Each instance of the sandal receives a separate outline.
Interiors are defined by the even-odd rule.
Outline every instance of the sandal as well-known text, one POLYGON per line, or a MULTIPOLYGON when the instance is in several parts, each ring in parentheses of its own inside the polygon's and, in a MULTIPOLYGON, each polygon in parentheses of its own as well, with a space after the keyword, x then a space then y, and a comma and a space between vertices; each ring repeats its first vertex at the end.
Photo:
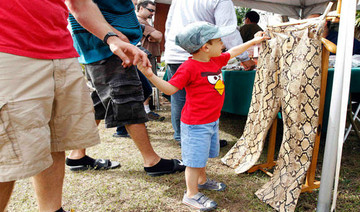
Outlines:
POLYGON ((169 170, 162 170, 154 171, 150 171, 145 168, 146 173, 150 176, 155 177, 155 176, 159 176, 167 174, 171 174, 177 172, 182 172, 184 171, 186 167, 182 162, 181 160, 177 159, 171 159, 173 163, 173 168, 169 170))
MULTIPOLYGON (((77 161, 72 159, 66 158, 66 165, 70 167, 69 169, 72 171, 76 171, 93 170, 105 170, 118 168, 121 166, 119 162, 113 161, 108 160, 110 159, 96 159, 93 164, 90 165, 86 164, 78 164, 77 161)), ((89 156, 84 156, 87 157, 89 156)))

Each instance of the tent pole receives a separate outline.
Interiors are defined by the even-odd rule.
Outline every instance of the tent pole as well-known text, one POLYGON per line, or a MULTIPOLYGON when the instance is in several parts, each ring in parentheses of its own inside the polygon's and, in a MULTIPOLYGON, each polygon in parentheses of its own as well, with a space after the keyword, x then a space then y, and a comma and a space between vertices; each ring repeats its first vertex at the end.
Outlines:
MULTIPOLYGON (((337 51, 332 94, 330 107, 329 118, 326 140, 325 150, 322 169, 320 189, 317 207, 317 212, 326 212, 331 211, 330 207, 335 175, 336 175, 335 185, 335 194, 337 190, 336 186, 337 186, 339 170, 341 159, 342 146, 345 128, 346 114, 349 93, 351 69, 351 59, 353 44, 354 24, 355 16, 356 0, 348 0, 346 1, 342 1, 341 10, 341 16, 338 36, 345 39, 338 39, 337 51)), ((335 210, 334 204, 336 203, 336 193, 334 196, 334 202, 332 210, 335 210)))

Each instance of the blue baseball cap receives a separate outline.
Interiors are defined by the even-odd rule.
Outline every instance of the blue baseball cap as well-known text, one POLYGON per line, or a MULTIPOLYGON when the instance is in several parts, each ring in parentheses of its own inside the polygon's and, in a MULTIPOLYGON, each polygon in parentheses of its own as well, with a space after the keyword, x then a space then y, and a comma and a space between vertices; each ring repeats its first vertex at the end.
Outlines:
POLYGON ((226 26, 220 27, 204 21, 199 22, 195 22, 187 25, 175 38, 175 44, 181 47, 188 52, 192 53, 201 48, 204 44, 210 40, 223 37, 228 35, 232 33, 236 30, 236 25, 230 26, 226 26))

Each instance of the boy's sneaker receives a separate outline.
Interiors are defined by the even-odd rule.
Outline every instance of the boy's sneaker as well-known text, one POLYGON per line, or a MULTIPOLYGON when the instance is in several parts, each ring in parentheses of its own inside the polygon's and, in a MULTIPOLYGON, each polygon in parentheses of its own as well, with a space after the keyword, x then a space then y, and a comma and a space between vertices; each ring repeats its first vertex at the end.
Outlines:
POLYGON ((204 184, 198 184, 198 188, 201 189, 206 190, 221 191, 225 190, 226 186, 224 183, 218 182, 214 180, 208 179, 207 180, 204 184))
POLYGON ((217 208, 217 203, 214 201, 210 199, 203 194, 199 192, 194 197, 190 198, 186 195, 186 193, 185 191, 182 202, 187 205, 191 207, 195 208, 201 211, 209 211, 217 208))
POLYGON ((161 116, 158 114, 152 111, 148 113, 147 114, 148 118, 151 120, 163 121, 165 118, 166 117, 161 116))

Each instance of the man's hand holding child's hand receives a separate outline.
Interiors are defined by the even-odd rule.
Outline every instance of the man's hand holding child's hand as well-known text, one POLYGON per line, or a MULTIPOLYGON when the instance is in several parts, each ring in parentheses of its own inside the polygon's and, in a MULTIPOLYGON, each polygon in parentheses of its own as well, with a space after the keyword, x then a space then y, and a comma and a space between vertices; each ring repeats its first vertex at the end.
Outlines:
POLYGON ((147 78, 151 77, 153 74, 151 67, 152 66, 148 67, 150 66, 145 67, 144 68, 143 63, 141 60, 139 63, 138 61, 137 67, 147 78))

